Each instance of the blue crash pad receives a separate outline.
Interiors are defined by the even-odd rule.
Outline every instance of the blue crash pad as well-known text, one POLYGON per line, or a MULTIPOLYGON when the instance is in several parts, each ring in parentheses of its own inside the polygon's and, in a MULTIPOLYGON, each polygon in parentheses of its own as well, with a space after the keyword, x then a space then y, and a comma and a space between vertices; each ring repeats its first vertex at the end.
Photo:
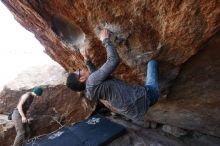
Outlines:
POLYGON ((95 115, 86 120, 80 122, 72 126, 62 128, 54 133, 50 134, 46 136, 36 140, 32 140, 32 142, 24 145, 27 146, 98 146, 105 145, 110 142, 125 131, 124 127, 109 120, 100 115, 95 115))

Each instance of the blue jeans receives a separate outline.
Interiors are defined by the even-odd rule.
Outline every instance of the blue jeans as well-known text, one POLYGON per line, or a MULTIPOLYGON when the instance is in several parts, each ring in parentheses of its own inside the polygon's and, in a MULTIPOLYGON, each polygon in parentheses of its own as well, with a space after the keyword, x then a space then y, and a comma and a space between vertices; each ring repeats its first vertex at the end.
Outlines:
POLYGON ((159 84, 158 79, 158 65, 157 61, 153 60, 151 60, 148 62, 147 69, 147 76, 145 81, 145 85, 144 85, 147 90, 147 93, 150 100, 150 106, 154 105, 156 103, 160 96, 159 84))

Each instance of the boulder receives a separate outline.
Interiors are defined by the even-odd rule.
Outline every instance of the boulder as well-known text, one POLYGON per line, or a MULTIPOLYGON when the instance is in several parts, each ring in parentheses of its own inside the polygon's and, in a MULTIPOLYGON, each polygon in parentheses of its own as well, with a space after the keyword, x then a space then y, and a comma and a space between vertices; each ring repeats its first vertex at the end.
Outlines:
POLYGON ((212 38, 200 52, 185 63, 178 77, 175 81, 167 98, 161 100, 151 108, 146 115, 146 120, 156 121, 160 123, 168 124, 186 129, 194 130, 220 137, 220 123, 219 125, 220 118, 219 114, 220 110, 220 97, 219 99, 220 91, 220 83, 219 85, 220 77, 220 57, 219 53, 220 37, 220 32, 214 37, 212 38))
MULTIPOLYGON (((66 124, 77 122, 90 116, 90 114, 94 111, 95 107, 93 104, 81 97, 80 93, 74 92, 69 89, 64 85, 66 77, 66 73, 63 68, 56 64, 56 65, 37 66, 25 71, 18 75, 16 79, 6 85, 3 90, 0 94, 0 113, 6 113, 12 111, 16 106, 21 95, 28 91, 31 91, 34 86, 41 86, 43 89, 43 93, 41 97, 35 98, 30 108, 28 113, 28 117, 35 118, 30 125, 32 132, 32 136, 35 136, 49 133, 66 124)), ((15 131, 13 128, 13 134, 10 138, 6 139, 0 139, 0 143, 9 143, 13 141, 15 135, 15 131)))
POLYGON ((15 131, 13 122, 8 120, 8 116, 0 114, 0 142, 2 146, 8 146, 13 143, 13 139, 14 140, 13 138, 15 137, 15 131))
MULTIPOLYGON (((88 49, 90 57, 98 68, 104 63, 106 56, 105 50, 98 38, 100 29, 105 28, 109 29, 113 34, 111 39, 116 47, 121 58, 121 63, 117 68, 114 73, 117 78, 122 79, 132 84, 143 84, 146 74, 146 62, 153 58, 159 60, 160 64, 160 81, 162 97, 167 97, 167 100, 161 100, 159 103, 152 107, 146 116, 146 120, 161 123, 173 125, 179 127, 198 131, 220 137, 219 117, 217 116, 219 112, 219 80, 219 60, 218 45, 205 46, 211 37, 219 38, 219 35, 214 35, 219 32, 220 26, 219 16, 220 10, 219 0, 205 1, 194 0, 190 1, 170 0, 167 1, 161 0, 154 1, 150 0, 132 0, 128 1, 102 0, 70 0, 66 1, 60 0, 41 1, 29 0, 24 1, 20 0, 2 0, 12 13, 17 21, 28 30, 34 33, 36 37, 45 48, 47 54, 66 69, 70 72, 86 67, 78 50, 84 48, 88 49), (178 76, 175 82, 172 81, 178 76), (169 90, 172 84, 170 92, 169 90)), ((110 105, 109 108, 114 110, 110 105)))
POLYGON ((216 146, 220 145, 220 139, 214 136, 210 136, 203 134, 197 134, 193 132, 191 134, 183 135, 179 138, 176 137, 172 135, 164 133, 161 129, 162 128, 152 129, 146 129, 133 124, 120 118, 116 118, 108 117, 109 118, 113 121, 124 126, 126 128, 126 132, 122 135, 106 146, 118 146, 118 145, 122 146, 126 146, 130 145, 135 146, 216 146))
POLYGON ((171 81, 178 75, 178 70, 180 65, 189 59, 192 55, 196 54, 203 44, 220 29, 219 16, 220 8, 218 0, 208 1, 181 1, 177 0, 167 1, 160 0, 158 1, 144 0, 118 1, 93 0, 75 1, 64 1, 60 0, 40 1, 31 0, 25 1, 1 0, 14 15, 16 20, 27 29, 35 34, 36 38, 44 45, 48 55, 64 67, 67 71, 73 71, 80 68, 85 67, 82 57, 79 52, 79 49, 86 48, 89 50, 90 57, 95 64, 99 67, 105 60, 105 52, 101 43, 97 37, 101 28, 107 28, 115 35, 112 39, 118 50, 121 60, 121 64, 117 69, 115 74, 118 78, 123 79, 131 83, 142 84, 145 76, 146 62, 152 58, 155 58, 163 62, 161 74, 162 88, 167 87, 171 81))
POLYGON ((162 128, 163 131, 177 137, 179 137, 183 136, 187 134, 187 132, 180 128, 169 125, 163 125, 162 128))

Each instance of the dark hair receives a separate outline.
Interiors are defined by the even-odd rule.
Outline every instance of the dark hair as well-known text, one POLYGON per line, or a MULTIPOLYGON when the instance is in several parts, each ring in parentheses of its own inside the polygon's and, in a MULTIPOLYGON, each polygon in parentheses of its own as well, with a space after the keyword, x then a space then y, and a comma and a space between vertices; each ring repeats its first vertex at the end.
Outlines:
POLYGON ((81 91, 85 90, 85 83, 81 83, 79 80, 79 76, 78 75, 74 73, 72 73, 68 74, 68 75, 66 83, 66 86, 71 89, 75 91, 81 91))

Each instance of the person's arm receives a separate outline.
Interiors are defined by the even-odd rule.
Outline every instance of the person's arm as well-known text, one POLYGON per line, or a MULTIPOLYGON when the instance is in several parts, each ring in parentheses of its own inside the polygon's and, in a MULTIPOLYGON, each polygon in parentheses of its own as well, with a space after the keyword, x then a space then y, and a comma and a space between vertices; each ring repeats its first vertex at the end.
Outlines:
POLYGON ((22 119, 22 123, 26 123, 27 121, 27 119, 24 113, 22 108, 23 106, 23 105, 27 99, 28 98, 28 94, 23 94, 25 95, 22 95, 20 100, 17 106, 19 113, 20 114, 22 119))
POLYGON ((105 46, 107 54, 107 59, 105 63, 101 66, 101 68, 96 71, 91 75, 90 80, 93 84, 98 84, 102 82, 109 77, 114 70, 116 68, 120 61, 119 56, 116 49, 115 48, 112 44, 109 38, 109 32, 107 30, 103 30, 105 31, 102 31, 101 38, 102 41, 104 46, 105 46))
POLYGON ((82 48, 81 50, 80 48, 80 52, 84 59, 84 61, 90 73, 94 73, 92 72, 96 71, 96 68, 94 64, 90 61, 88 53, 86 49, 84 48, 82 48))
POLYGON ((85 60, 85 63, 90 73, 94 73, 92 72, 96 71, 96 68, 94 64, 89 60, 85 60))

